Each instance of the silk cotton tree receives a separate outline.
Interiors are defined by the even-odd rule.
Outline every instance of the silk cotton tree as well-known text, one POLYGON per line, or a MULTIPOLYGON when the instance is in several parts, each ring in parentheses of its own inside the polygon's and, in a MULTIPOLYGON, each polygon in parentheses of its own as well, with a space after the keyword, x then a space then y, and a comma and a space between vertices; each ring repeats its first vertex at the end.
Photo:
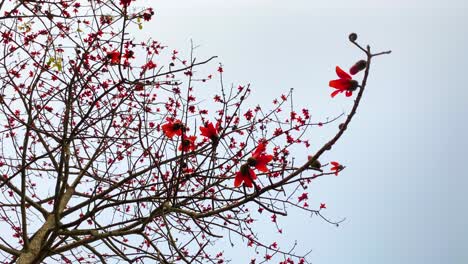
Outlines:
POLYGON ((186 56, 154 39, 136 39, 134 32, 145 29, 145 23, 154 17, 154 9, 136 8, 135 1, 76 0, 52 1, 31 1, 0 1, 0 42, 1 47, 0 78, 0 119, 1 125, 0 176, 0 250, 3 263, 224 263, 223 249, 216 246, 216 242, 227 237, 236 237, 243 241, 241 246, 262 249, 260 256, 252 252, 255 263, 276 259, 282 263, 307 263, 306 253, 261 240, 251 226, 255 218, 271 217, 274 226, 277 216, 286 216, 286 208, 295 207, 312 213, 332 222, 322 215, 325 204, 308 204, 307 185, 319 177, 339 174, 345 167, 335 161, 319 161, 323 153, 330 150, 346 131, 361 101, 366 86, 372 58, 389 52, 372 53, 370 47, 358 45, 355 34, 350 35, 351 43, 362 50, 364 59, 350 69, 350 73, 362 75, 357 81, 341 68, 336 69, 339 79, 328 84, 337 90, 331 96, 344 93, 355 101, 347 115, 325 122, 313 119, 307 108, 295 113, 290 107, 291 92, 278 96, 271 105, 249 108, 247 104, 251 91, 249 84, 226 86, 222 80, 223 68, 214 57, 198 60, 191 49, 186 56), (328 142, 318 149, 311 149, 307 136, 311 128, 337 122, 338 118, 344 119, 328 142), (197 91, 211 83, 220 86, 217 95, 208 99, 199 97, 197 91), (293 161, 292 147, 302 147, 311 156, 293 161))

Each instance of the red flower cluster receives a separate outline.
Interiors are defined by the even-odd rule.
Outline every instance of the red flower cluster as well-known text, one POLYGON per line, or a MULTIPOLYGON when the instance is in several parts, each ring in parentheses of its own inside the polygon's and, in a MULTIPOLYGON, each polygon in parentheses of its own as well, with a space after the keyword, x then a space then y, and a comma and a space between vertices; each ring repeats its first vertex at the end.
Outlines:
POLYGON ((336 89, 338 89, 331 93, 331 97, 335 97, 338 93, 342 93, 345 92, 345 95, 348 97, 352 96, 353 91, 355 91, 359 85, 357 81, 352 79, 352 77, 338 66, 336 66, 336 74, 338 75, 339 79, 329 81, 329 86, 336 89))
POLYGON ((246 164, 242 165, 240 171, 236 173, 234 184, 235 187, 239 187, 243 183, 247 188, 253 187, 253 182, 257 177, 254 171, 249 167, 253 167, 262 172, 267 172, 269 171, 266 165, 273 159, 272 155, 265 155, 266 147, 266 142, 261 142, 257 147, 250 158, 248 159, 246 164))
POLYGON ((185 130, 185 128, 183 124, 180 120, 177 119, 175 120, 171 118, 166 118, 168 122, 162 125, 161 127, 163 131, 163 132, 167 137, 171 139, 175 136, 183 136, 180 144, 178 148, 179 151, 187 152, 196 150, 196 146, 195 142, 197 137, 195 136, 188 136, 184 134, 185 130))

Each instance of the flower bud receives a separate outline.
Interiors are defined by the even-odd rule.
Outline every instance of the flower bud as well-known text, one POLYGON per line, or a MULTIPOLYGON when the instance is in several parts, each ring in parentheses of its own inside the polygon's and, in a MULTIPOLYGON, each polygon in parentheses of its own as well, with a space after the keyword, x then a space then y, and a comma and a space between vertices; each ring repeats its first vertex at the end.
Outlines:
POLYGON ((367 67, 367 62, 364 60, 360 60, 354 64, 350 69, 350 74, 353 75, 354 75, 363 70, 367 67))
POLYGON ((313 160, 309 167, 312 169, 315 169, 319 170, 321 167, 321 163, 317 160, 313 160))
POLYGON ((357 34, 356 33, 352 33, 349 35, 349 39, 351 42, 355 42, 357 39, 357 34))

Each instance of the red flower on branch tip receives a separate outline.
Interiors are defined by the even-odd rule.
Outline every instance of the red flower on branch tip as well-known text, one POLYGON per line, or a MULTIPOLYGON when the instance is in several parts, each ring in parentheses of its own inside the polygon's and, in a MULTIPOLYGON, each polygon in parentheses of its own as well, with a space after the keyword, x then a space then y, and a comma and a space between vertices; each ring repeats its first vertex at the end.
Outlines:
POLYGON ((119 51, 115 50, 107 53, 107 57, 110 61, 111 64, 119 64, 120 62, 121 55, 119 51))
POLYGON ((273 159, 273 155, 267 155, 265 154, 266 148, 266 144, 265 142, 261 142, 253 153, 251 157, 247 160, 247 164, 252 167, 254 167, 258 170, 262 172, 268 172, 269 170, 266 165, 273 159))
POLYGON ((180 136, 181 136, 184 129, 184 126, 180 120, 174 120, 170 118, 165 119, 168 121, 168 122, 161 126, 162 129, 164 133, 168 138, 172 139, 175 135, 180 136))
POLYGON ((187 152, 190 151, 194 151, 196 148, 195 142, 196 138, 196 136, 187 136, 189 137, 184 137, 179 146, 178 150, 181 151, 187 152))
POLYGON ((217 141, 219 137, 218 132, 219 125, 218 125, 215 127, 212 122, 208 122, 210 123, 206 123, 205 126, 200 126, 201 135, 212 140, 213 141, 217 141))
POLYGON ((326 204, 324 203, 320 203, 320 209, 326 209, 326 204))
POLYGON ((248 164, 245 164, 241 166, 240 171, 237 172, 235 177, 234 184, 235 187, 239 187, 242 183, 247 187, 249 188, 253 187, 253 181, 258 178, 257 177, 254 171, 250 168, 248 164))
POLYGON ((335 97, 338 93, 342 93, 345 92, 345 95, 348 97, 352 96, 353 91, 355 91, 359 85, 357 81, 352 79, 352 77, 338 66, 336 66, 336 74, 338 75, 339 79, 329 81, 329 86, 336 89, 338 89, 331 93, 331 97, 335 97))
POLYGON ((343 168, 343 166, 337 162, 333 161, 331 162, 330 162, 333 167, 332 166, 331 171, 335 171, 334 173, 337 177, 338 175, 338 174, 343 168))

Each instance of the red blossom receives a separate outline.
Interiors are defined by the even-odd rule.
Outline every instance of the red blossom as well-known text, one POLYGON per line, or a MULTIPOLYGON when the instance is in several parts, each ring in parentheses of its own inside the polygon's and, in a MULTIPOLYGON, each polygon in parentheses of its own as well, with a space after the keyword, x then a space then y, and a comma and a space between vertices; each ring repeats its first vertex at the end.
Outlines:
POLYGON ((320 203, 320 209, 326 209, 326 204, 324 203, 320 203))
POLYGON ((182 135, 183 127, 184 127, 180 120, 173 120, 168 118, 167 120, 168 122, 161 126, 162 129, 164 133, 167 137, 172 139, 174 136, 175 135, 180 136, 182 135))
POLYGON ((334 166, 331 169, 331 171, 335 171, 334 175, 335 174, 337 177, 340 170, 341 171, 343 168, 343 166, 337 162, 336 161, 332 161, 331 164, 332 165, 334 166))
POLYGON ((201 135, 210 139, 215 142, 218 138, 219 137, 218 132, 218 126, 215 127, 212 122, 208 122, 210 123, 206 123, 205 126, 202 126, 200 127, 201 135))
POLYGON ((142 83, 139 83, 135 84, 134 90, 137 91, 143 91, 144 89, 144 84, 142 83))
POLYGON ((125 7, 128 7, 132 1, 133 0, 120 0, 120 4, 125 7))
POLYGON ((110 61, 111 64, 118 64, 120 63, 121 53, 116 50, 112 51, 107 53, 107 57, 110 61))
POLYGON ((252 110, 249 109, 244 115, 244 116, 249 122, 253 117, 253 115, 252 110))
POLYGON ((302 195, 298 197, 298 202, 300 202, 304 200, 307 200, 308 198, 308 193, 303 193, 302 195))
POLYGON ((338 93, 342 93, 345 92, 345 95, 348 97, 352 96, 353 91, 358 87, 358 82, 352 79, 352 77, 338 66, 336 66, 336 74, 338 75, 339 79, 329 81, 329 86, 336 89, 335 91, 331 93, 331 97, 335 97, 338 93))
POLYGON ((187 152, 190 151, 194 151, 196 148, 195 142, 196 138, 196 136, 189 136, 184 138, 179 146, 178 150, 181 151, 187 152))
POLYGON ((273 155, 265 155, 266 148, 266 144, 265 142, 261 142, 248 160, 247 163, 251 166, 262 172, 268 172, 269 170, 266 165, 273 159, 273 155))
POLYGON ((142 67, 143 70, 150 70, 155 68, 158 66, 151 60, 149 61, 144 65, 142 67))
POLYGON ((246 164, 244 164, 236 174, 234 184, 235 187, 239 187, 243 182, 245 186, 249 188, 253 187, 253 180, 257 179, 257 177, 254 171, 246 164))

